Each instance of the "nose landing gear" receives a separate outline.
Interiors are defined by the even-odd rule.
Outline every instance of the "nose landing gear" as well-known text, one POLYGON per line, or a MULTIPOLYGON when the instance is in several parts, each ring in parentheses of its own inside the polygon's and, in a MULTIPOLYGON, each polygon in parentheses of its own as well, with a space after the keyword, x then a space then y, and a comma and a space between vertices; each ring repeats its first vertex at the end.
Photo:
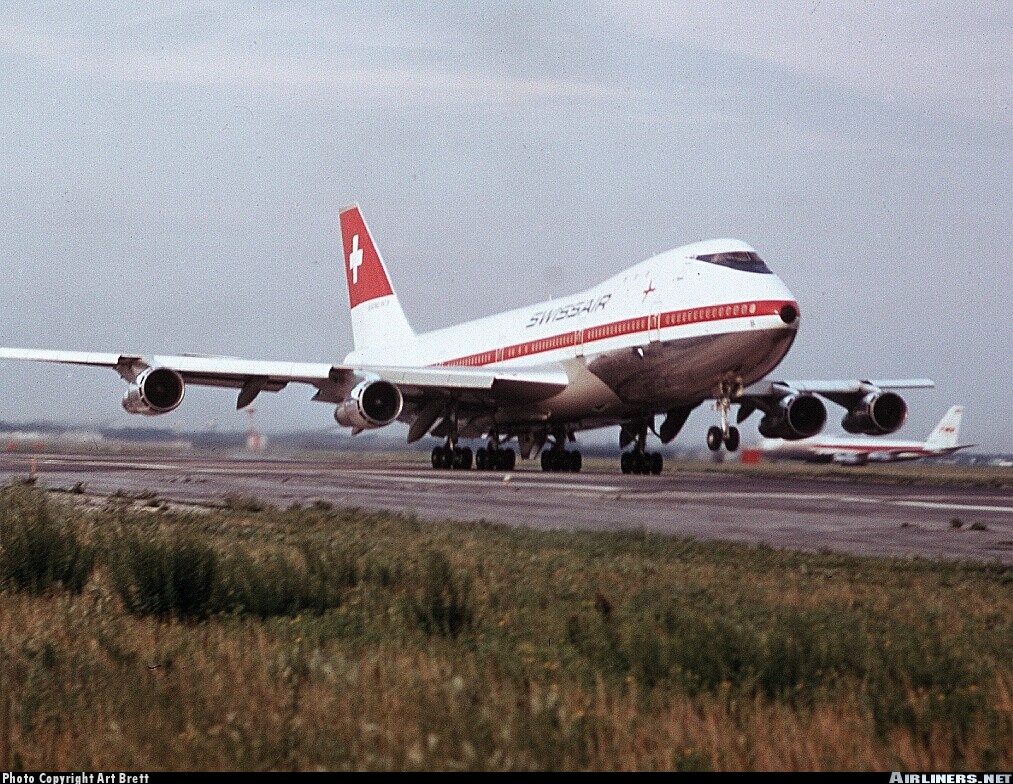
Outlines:
POLYGON ((718 451, 723 444, 730 453, 738 449, 740 442, 740 434, 738 428, 729 425, 729 413, 732 395, 737 391, 738 385, 728 382, 723 382, 721 386, 721 392, 715 404, 715 408, 719 411, 721 422, 720 426, 713 426, 708 429, 706 440, 708 448, 712 451, 718 451))

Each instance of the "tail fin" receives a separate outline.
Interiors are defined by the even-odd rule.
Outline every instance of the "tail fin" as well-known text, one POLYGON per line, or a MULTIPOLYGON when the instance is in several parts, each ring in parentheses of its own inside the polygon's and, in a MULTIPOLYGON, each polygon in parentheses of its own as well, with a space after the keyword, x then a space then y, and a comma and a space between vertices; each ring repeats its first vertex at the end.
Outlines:
POLYGON ((963 412, 963 406, 952 406, 944 416, 929 436, 925 444, 927 448, 946 448, 956 446, 963 412))
POLYGON ((416 336, 407 320, 391 284, 389 275, 358 206, 353 205, 340 211, 343 255, 352 324, 354 347, 356 351, 402 342, 416 336))

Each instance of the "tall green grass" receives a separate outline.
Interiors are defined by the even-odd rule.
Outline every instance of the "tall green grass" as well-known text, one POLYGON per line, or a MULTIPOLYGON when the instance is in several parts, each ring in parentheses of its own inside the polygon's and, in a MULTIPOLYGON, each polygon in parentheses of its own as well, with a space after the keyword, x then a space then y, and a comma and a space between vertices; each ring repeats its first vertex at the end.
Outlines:
POLYGON ((0 490, 0 586, 10 585, 37 595, 56 585, 75 593, 80 592, 91 573, 94 555, 92 549, 83 543, 74 529, 67 521, 66 509, 52 505, 44 493, 27 484, 13 484, 0 490))
POLYGON ((215 550, 184 533, 175 533, 170 536, 146 537, 131 532, 116 541, 109 547, 108 556, 111 563, 114 587, 128 612, 165 618, 172 616, 181 619, 204 618, 213 612, 221 610, 221 593, 220 558, 215 550))

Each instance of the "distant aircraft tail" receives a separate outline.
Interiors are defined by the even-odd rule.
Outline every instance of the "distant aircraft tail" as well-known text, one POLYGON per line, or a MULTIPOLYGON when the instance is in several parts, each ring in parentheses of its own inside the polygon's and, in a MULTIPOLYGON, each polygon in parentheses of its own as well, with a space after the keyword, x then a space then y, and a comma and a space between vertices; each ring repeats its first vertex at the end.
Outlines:
POLYGON ((964 409, 962 406, 953 406, 947 412, 929 436, 925 444, 926 448, 950 448, 957 445, 959 430, 964 409))
POLYGON ((406 318, 390 280, 390 276, 357 204, 341 210, 340 217, 344 264, 351 316, 354 346, 357 351, 401 342, 413 338, 415 334, 406 318))

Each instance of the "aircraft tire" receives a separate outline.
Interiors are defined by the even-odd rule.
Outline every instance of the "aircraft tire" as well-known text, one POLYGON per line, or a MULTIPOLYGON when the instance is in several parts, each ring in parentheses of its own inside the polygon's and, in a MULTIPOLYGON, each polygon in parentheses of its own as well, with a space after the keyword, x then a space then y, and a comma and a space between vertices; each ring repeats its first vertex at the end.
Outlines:
POLYGON ((630 452, 622 452, 620 459, 620 465, 622 473, 627 475, 631 473, 633 469, 632 462, 632 456, 634 455, 630 452))
POLYGON ((728 436, 724 440, 725 447, 730 452, 734 452, 738 449, 740 442, 740 434, 738 428, 732 426, 729 430, 728 436))
POLYGON ((490 467, 489 464, 490 460, 488 459, 491 455, 487 456, 487 452, 484 447, 480 447, 476 452, 475 457, 475 465, 478 470, 485 470, 490 467))
POLYGON ((658 475, 662 472, 664 459, 661 453, 655 452, 656 453, 651 453, 649 462, 650 464, 650 473, 654 475, 658 475))
POLYGON ((706 442, 709 449, 716 452, 720 449, 723 441, 723 434, 720 427, 712 426, 707 430, 706 442))

